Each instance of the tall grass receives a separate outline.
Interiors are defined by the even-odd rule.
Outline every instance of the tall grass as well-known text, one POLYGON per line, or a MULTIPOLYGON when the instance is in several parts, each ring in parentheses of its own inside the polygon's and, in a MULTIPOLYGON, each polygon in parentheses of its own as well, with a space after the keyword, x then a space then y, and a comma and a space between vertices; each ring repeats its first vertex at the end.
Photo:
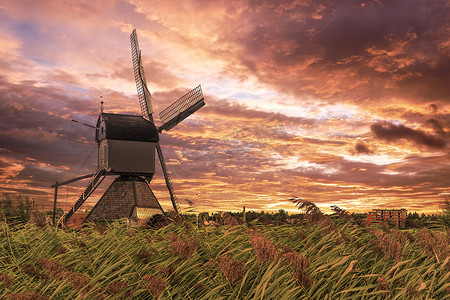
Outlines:
POLYGON ((410 234, 396 230, 385 231, 376 227, 355 227, 349 223, 337 224, 326 217, 316 222, 298 226, 282 225, 262 225, 256 222, 246 225, 203 227, 198 228, 187 222, 174 223, 160 229, 148 230, 130 228, 117 222, 105 226, 91 225, 79 231, 58 230, 52 227, 38 228, 32 225, 13 226, 0 222, 0 299, 157 299, 415 299, 449 299, 450 285, 449 231, 444 230, 431 232, 425 229, 410 234))

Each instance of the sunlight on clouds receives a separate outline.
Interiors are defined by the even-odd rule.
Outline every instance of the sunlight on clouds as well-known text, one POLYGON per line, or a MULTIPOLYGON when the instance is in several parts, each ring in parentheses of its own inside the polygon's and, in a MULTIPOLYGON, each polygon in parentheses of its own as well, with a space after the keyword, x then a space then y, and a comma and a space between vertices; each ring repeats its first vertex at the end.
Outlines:
MULTIPOLYGON (((242 80, 235 78, 225 78, 220 75, 217 79, 210 83, 208 87, 218 98, 221 98, 236 101, 248 108, 262 111, 273 112, 277 112, 276 108, 279 107, 278 100, 280 96, 274 91, 258 82, 254 76, 250 76, 242 80)), ((209 91, 205 87, 205 92, 209 91)))
POLYGON ((11 161, 11 160, 4 157, 0 157, 0 164, 3 166, 1 167, 2 171, 0 173, 0 180, 4 182, 5 183, 10 183, 15 180, 14 177, 18 175, 20 171, 24 170, 24 165, 17 161, 11 161))
MULTIPOLYGON (((387 170, 385 171, 380 172, 380 174, 393 175, 399 175, 400 173, 396 171, 387 170)), ((408 173, 408 175, 414 175, 414 173, 408 173)))
POLYGON ((372 163, 378 165, 387 165, 395 163, 399 163, 403 161, 406 156, 400 157, 395 158, 388 155, 367 155, 363 154, 357 155, 349 155, 345 154, 343 155, 342 155, 346 160, 351 161, 357 162, 372 163))
POLYGON ((282 205, 284 206, 285 204, 286 206, 286 202, 276 202, 274 203, 270 203, 265 205, 266 208, 271 209, 276 208, 282 205))
POLYGON ((338 119, 353 119, 357 118, 362 119, 361 113, 358 112, 355 106, 348 105, 342 104, 333 104, 335 105, 330 105, 320 106, 316 109, 318 109, 318 114, 317 112, 316 118, 321 119, 331 119, 329 118, 338 119))
POLYGON ((335 174, 341 171, 337 168, 328 166, 301 160, 301 158, 296 156, 285 156, 275 155, 276 160, 284 165, 284 169, 290 170, 299 169, 306 171, 316 172, 318 171, 324 174, 335 174))
POLYGON ((278 103, 274 103, 269 105, 270 109, 273 111, 278 112, 284 115, 291 117, 296 117, 309 118, 313 119, 314 118, 313 114, 313 110, 311 106, 289 105, 283 105, 278 103))
MULTIPOLYGON (((15 177, 18 184, 10 188, 19 191, 34 190, 51 200, 50 182, 57 175, 78 168, 70 160, 83 161, 86 149, 95 142, 80 129, 61 130, 74 118, 88 122, 97 118, 99 97, 104 96, 106 112, 140 114, 130 55, 129 35, 133 28, 137 28, 149 89, 153 93, 156 112, 201 83, 207 105, 174 129, 162 135, 162 143, 179 199, 192 199, 200 209, 216 210, 239 209, 245 204, 248 209, 297 211, 291 202, 282 201, 298 192, 328 213, 330 204, 364 212, 374 206, 408 206, 420 209, 438 203, 435 198, 448 189, 448 117, 449 111, 446 57, 450 45, 443 37, 448 28, 433 21, 436 9, 447 7, 441 4, 424 5, 425 1, 417 1, 422 9, 411 15, 387 0, 368 12, 373 18, 362 18, 350 7, 342 6, 336 11, 327 4, 312 1, 284 4, 263 2, 147 1, 136 0, 104 2, 86 0, 80 5, 52 1, 48 3, 12 1, 0 5, 0 102, 5 112, 2 133, 9 133, 0 146, 3 182, 15 177), (418 137, 427 138, 440 135, 447 147, 431 150, 404 134, 384 140, 375 135, 370 126, 377 122, 387 122, 425 133, 418 137), (392 19, 390 14, 402 16, 392 19)), ((171 207, 162 174, 156 174, 152 186, 166 209, 171 207)), ((68 192, 75 199, 83 189, 81 185, 68 192)))

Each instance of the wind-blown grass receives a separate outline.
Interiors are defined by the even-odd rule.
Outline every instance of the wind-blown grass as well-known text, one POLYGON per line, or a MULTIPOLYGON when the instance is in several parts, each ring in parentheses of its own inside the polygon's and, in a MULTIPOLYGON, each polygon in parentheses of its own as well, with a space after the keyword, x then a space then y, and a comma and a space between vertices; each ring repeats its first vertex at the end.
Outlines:
POLYGON ((32 225, 9 225, 5 222, 0 222, 0 299, 147 299, 155 298, 164 299, 432 299, 448 299, 450 290, 449 233, 444 230, 431 232, 424 228, 411 234, 396 230, 386 232, 376 227, 356 227, 350 224, 338 224, 326 217, 317 222, 306 225, 261 225, 257 223, 246 225, 203 227, 197 228, 188 222, 171 224, 163 228, 147 230, 131 228, 119 223, 113 223, 106 226, 89 226, 79 231, 67 231, 50 227, 38 228, 32 225))

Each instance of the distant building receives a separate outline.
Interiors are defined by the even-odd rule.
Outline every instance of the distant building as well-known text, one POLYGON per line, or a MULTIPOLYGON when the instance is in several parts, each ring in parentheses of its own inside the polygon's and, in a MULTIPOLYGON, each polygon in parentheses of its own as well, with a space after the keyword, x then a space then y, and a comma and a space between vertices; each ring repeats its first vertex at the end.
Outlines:
POLYGON ((368 213, 367 216, 367 221, 370 223, 378 223, 384 221, 386 221, 390 219, 393 220, 397 228, 401 227, 405 227, 406 223, 407 214, 407 210, 405 209, 394 210, 392 209, 374 209, 374 210, 368 213))

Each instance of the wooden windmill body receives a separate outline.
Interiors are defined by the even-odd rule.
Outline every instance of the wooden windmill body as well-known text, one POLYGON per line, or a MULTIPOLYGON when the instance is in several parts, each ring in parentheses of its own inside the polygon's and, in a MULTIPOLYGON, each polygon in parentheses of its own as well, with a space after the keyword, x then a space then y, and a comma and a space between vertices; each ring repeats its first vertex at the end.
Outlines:
POLYGON ((108 221, 126 218, 135 223, 144 216, 148 218, 158 214, 163 215, 165 214, 145 178, 150 182, 155 170, 155 152, 156 146, 159 141, 159 135, 154 124, 140 116, 101 113, 97 122, 96 141, 98 145, 98 169, 108 170, 110 175, 120 175, 112 183, 87 216, 85 221, 108 221))
POLYGON ((130 36, 134 74, 142 116, 106 113, 103 112, 103 105, 97 122, 95 139, 98 145, 98 159, 97 170, 95 174, 81 176, 55 185, 55 199, 54 212, 56 209, 57 187, 65 184, 90 177, 90 181, 83 193, 67 214, 64 215, 64 223, 68 222, 73 215, 96 189, 107 176, 117 176, 90 212, 86 218, 87 221, 108 221, 125 218, 136 223, 139 219, 165 214, 149 185, 155 172, 155 156, 158 155, 174 211, 179 214, 180 209, 174 191, 159 142, 159 134, 164 130, 168 131, 200 108, 205 105, 203 94, 200 85, 192 90, 172 104, 160 113, 161 126, 156 126, 153 117, 152 98, 147 86, 135 29, 130 36))

